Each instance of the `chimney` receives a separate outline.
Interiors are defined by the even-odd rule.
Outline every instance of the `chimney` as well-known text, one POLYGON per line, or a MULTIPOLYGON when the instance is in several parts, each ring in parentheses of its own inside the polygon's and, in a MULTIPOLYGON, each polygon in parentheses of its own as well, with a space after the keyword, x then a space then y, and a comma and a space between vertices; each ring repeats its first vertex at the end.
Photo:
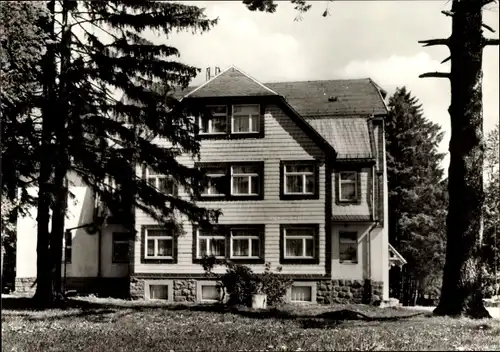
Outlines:
POLYGON ((207 67, 206 70, 206 81, 208 81, 217 75, 221 73, 220 67, 216 66, 214 69, 213 76, 211 73, 211 67, 207 67))

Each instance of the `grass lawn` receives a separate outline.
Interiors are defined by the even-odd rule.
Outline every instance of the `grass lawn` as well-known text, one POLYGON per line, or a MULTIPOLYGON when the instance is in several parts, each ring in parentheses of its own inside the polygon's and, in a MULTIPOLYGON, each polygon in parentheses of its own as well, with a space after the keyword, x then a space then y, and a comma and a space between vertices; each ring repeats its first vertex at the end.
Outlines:
POLYGON ((378 308, 359 305, 347 306, 286 306, 259 312, 248 309, 230 310, 214 306, 192 305, 169 305, 159 302, 127 301, 91 298, 71 299, 69 308, 44 311, 28 310, 26 298, 2 298, 2 351, 197 351, 286 351, 339 350, 500 350, 500 321, 442 318, 399 308, 378 308), (372 319, 365 320, 353 313, 341 314, 344 308, 362 313, 372 319))

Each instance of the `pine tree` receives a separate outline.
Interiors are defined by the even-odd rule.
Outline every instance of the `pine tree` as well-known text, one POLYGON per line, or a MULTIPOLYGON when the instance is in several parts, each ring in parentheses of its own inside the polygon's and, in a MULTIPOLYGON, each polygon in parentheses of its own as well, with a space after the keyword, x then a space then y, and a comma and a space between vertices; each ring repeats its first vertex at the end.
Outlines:
POLYGON ((499 45, 499 39, 488 39, 483 36, 483 27, 494 31, 482 21, 483 7, 495 0, 453 0, 451 11, 441 11, 446 15, 452 17, 452 31, 449 38, 424 40, 420 42, 427 46, 443 45, 449 48, 450 56, 442 62, 451 61, 451 69, 449 73, 437 72, 423 73, 420 77, 446 78, 450 80, 451 92, 451 103, 448 111, 451 118, 450 163, 448 175, 449 208, 447 218, 447 248, 440 302, 434 313, 438 315, 466 315, 477 318, 492 317, 484 307, 482 291, 484 267, 483 238, 483 210, 485 200, 483 178, 484 147, 482 95, 482 64, 483 50, 487 45, 499 45))
POLYGON ((126 226, 133 228, 132 208, 139 208, 160 223, 169 224, 176 235, 183 234, 179 214, 184 214, 190 221, 208 225, 218 216, 218 211, 198 207, 194 201, 204 185, 204 176, 199 170, 181 165, 175 158, 181 153, 196 157, 200 151, 196 136, 197 128, 190 116, 201 111, 190 111, 171 95, 175 87, 185 87, 200 70, 177 61, 178 50, 166 44, 155 44, 144 37, 144 30, 153 30, 167 38, 174 31, 188 30, 204 32, 210 29, 217 21, 207 19, 201 8, 175 3, 144 1, 87 1, 53 0, 46 3, 50 16, 43 26, 51 40, 42 61, 43 75, 42 131, 40 153, 39 194, 38 198, 37 291, 34 298, 39 305, 48 306, 60 297, 60 275, 65 206, 68 190, 65 178, 68 172, 74 172, 90 187, 114 215, 120 215, 126 226), (147 166, 159 173, 168 174, 187 191, 190 197, 187 201, 176 195, 163 194, 136 174, 135 165, 147 166), (151 141, 152 136, 166 141, 166 147, 161 147, 151 141), (107 179, 113 179, 119 190, 112 188, 107 179), (52 209, 52 229, 49 233, 49 217, 52 209), (159 84, 163 88, 160 93, 156 88, 159 84), (123 95, 124 99, 117 99, 117 95, 123 95))
POLYGON ((25 214, 27 209, 36 204, 36 196, 27 192, 27 187, 36 185, 36 177, 38 166, 36 155, 40 137, 40 115, 37 105, 40 95, 40 58, 44 52, 47 36, 40 24, 47 14, 43 5, 35 2, 10 1, 12 2, 0 2, 0 75, 1 179, 1 200, 2 206, 1 217, 2 253, 2 289, 14 279, 16 223, 18 213, 25 214))
POLYGON ((389 101, 389 114, 386 120, 386 151, 389 197, 389 240, 408 262, 407 268, 412 280, 418 282, 421 290, 427 278, 434 277, 441 272, 444 262, 445 227, 446 205, 445 188, 446 180, 442 181, 443 171, 440 165, 445 154, 438 152, 438 147, 443 138, 444 133, 438 124, 433 123, 423 116, 422 107, 414 96, 404 88, 398 88, 389 101))
POLYGON ((30 185, 35 185, 37 168, 35 152, 40 140, 40 113, 36 108, 40 94, 40 78, 41 70, 39 58, 43 55, 47 37, 40 23, 47 15, 45 9, 40 3, 32 2, 10 1, 12 2, 0 2, 0 76, 1 154, 2 166, 1 170, 2 206, 7 205, 2 212, 2 224, 11 223, 18 210, 24 211, 26 206, 35 205, 35 198, 25 191, 18 198, 17 191, 18 186, 23 191, 30 185))

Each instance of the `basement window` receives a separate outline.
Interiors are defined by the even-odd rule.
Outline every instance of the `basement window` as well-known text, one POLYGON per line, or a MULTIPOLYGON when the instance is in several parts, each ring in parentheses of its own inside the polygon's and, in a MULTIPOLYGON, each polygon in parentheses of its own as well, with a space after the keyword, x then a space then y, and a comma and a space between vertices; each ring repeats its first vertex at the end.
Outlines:
POLYGON ((145 280, 144 283, 145 291, 144 293, 145 299, 152 300, 158 300, 173 301, 173 280, 145 280))
POLYGON ((295 303, 316 303, 316 290, 317 292, 316 282, 294 282, 291 288, 289 288, 287 294, 288 298, 288 302, 295 303))

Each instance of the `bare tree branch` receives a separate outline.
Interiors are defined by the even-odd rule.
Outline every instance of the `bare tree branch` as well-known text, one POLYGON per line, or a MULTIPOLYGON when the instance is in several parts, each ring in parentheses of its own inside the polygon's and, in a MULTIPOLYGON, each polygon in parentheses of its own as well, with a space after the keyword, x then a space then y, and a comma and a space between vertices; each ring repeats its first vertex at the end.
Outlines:
POLYGON ((451 56, 448 57, 441 62, 441 64, 443 64, 450 60, 451 58, 451 56))
POLYGON ((490 32, 495 33, 495 30, 491 27, 483 23, 482 26, 484 28, 485 28, 490 31, 490 32))
MULTIPOLYGON (((452 17, 454 16, 454 13, 450 11, 441 11, 441 13, 447 16, 452 17)), ((485 28, 491 32, 493 32, 494 34, 495 30, 493 28, 483 23, 482 26, 484 28, 485 28)), ((486 1, 486 2, 483 6, 489 3, 494 2, 494 0, 489 0, 491 1, 486 1)))
POLYGON ((485 46, 492 45, 490 46, 496 45, 500 45, 500 39, 484 39, 484 43, 483 46, 485 46))
POLYGON ((442 72, 429 72, 419 75, 419 78, 450 78, 450 73, 442 72))
POLYGON ((418 43, 424 44, 424 47, 442 45, 449 46, 450 42, 449 38, 445 39, 433 39, 418 41, 418 43))

